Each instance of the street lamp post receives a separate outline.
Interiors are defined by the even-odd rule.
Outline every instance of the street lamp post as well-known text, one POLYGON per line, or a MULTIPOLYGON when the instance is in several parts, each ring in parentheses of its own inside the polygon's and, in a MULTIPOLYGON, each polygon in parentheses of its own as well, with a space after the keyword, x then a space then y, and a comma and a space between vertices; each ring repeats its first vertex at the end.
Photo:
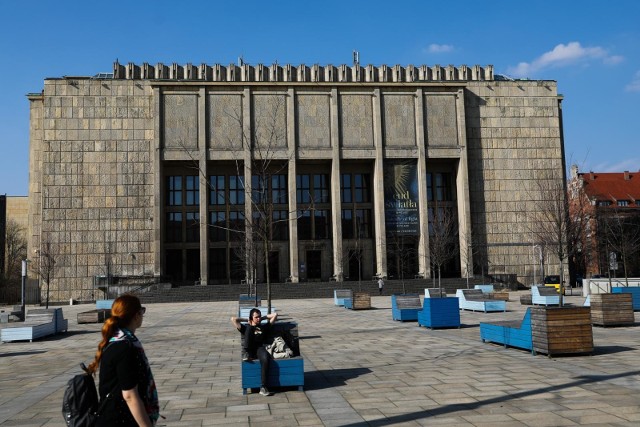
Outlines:
POLYGON ((535 249, 537 248, 539 251, 539 260, 541 267, 541 277, 544 278, 544 270, 542 262, 543 258, 542 247, 539 245, 533 245, 534 255, 534 286, 535 284, 536 279, 535 274, 536 274, 535 267, 536 269, 535 255, 535 249))
POLYGON ((22 262, 22 270, 21 293, 21 317, 24 322, 25 319, 26 292, 27 270, 29 260, 25 258, 22 262))

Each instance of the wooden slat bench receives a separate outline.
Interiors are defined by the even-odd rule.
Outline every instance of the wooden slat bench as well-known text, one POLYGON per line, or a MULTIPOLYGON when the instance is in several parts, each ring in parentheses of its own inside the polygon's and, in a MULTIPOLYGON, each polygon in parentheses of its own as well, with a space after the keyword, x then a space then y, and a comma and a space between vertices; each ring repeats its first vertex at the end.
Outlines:
POLYGON ((531 308, 531 320, 533 351, 551 356, 556 354, 593 353, 593 335, 591 322, 590 307, 554 307, 536 306, 531 308))
POLYGON ((106 319, 110 317, 111 313, 111 309, 98 309, 94 310, 78 313, 77 318, 77 324, 94 323, 103 323, 106 319))
POLYGON ((608 326, 620 326, 633 325, 635 321, 632 303, 632 295, 629 293, 617 293, 615 294, 593 294, 590 301, 591 313, 591 320, 593 325, 608 326))
POLYGON ((529 350, 535 355, 535 351, 533 350, 531 320, 531 311, 528 307, 523 318, 521 321, 507 321, 485 322, 480 322, 480 337, 483 342, 487 341, 504 344, 505 348, 509 346, 529 350))
POLYGON ((501 300, 496 300, 485 297, 481 290, 473 289, 457 289, 456 295, 459 299, 459 305, 460 309, 466 310, 487 312, 506 311, 506 302, 501 300))
POLYGON ((352 291, 348 289, 336 289, 338 290, 334 290, 334 304, 337 306, 344 306, 345 304, 345 299, 352 298, 352 291))
MULTIPOLYGON (((302 392, 304 384, 304 360, 300 353, 298 329, 297 324, 293 322, 277 322, 273 325, 272 336, 282 336, 289 347, 293 352, 294 356, 290 358, 278 359, 272 359, 270 363, 267 384, 267 388, 276 387, 296 387, 302 392)), ((248 389, 258 389, 261 385, 261 366, 258 360, 241 361, 242 386, 243 394, 246 394, 248 389)))
POLYGON ((392 319, 401 321, 416 320, 418 319, 418 312, 423 308, 418 294, 394 294, 392 297, 392 319))
POLYGON ((557 291, 553 287, 545 286, 531 286, 532 305, 560 305, 560 296, 557 291))
POLYGON ((447 297, 447 295, 444 289, 434 288, 425 288, 425 293, 424 297, 427 298, 438 298, 443 297, 443 298, 447 297))
POLYGON ((630 293, 632 296, 632 306, 634 311, 640 310, 640 287, 636 286, 634 287, 612 287, 612 293, 616 294, 617 293, 630 293))

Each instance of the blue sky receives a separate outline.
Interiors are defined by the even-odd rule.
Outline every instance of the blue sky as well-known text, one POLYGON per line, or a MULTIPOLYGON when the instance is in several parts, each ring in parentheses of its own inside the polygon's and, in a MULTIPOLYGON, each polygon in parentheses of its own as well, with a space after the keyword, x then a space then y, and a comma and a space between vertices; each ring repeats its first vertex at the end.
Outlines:
POLYGON ((575 162, 582 171, 640 171, 640 0, 597 1, 465 1, 450 2, 434 1, 287 1, 152 1, 108 2, 25 0, 0 0, 0 144, 0 194, 27 195, 28 186, 29 105, 25 94, 42 91, 44 78, 110 72, 116 58, 122 63, 232 63, 242 56, 247 63, 351 64, 353 49, 359 50, 361 64, 494 65, 496 73, 517 77, 555 80, 563 97, 565 147, 568 165, 575 162))

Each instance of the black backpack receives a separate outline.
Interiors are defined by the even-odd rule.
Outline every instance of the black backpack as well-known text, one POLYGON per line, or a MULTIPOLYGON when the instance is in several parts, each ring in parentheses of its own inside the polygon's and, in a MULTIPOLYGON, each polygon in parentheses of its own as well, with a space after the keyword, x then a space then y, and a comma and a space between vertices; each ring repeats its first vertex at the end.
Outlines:
POLYGON ((84 373, 73 376, 68 382, 63 396, 62 413, 67 426, 72 427, 87 427, 94 426, 97 420, 99 408, 100 408, 98 395, 93 377, 88 371, 83 362, 80 366, 84 373))
POLYGON ((100 403, 94 380, 84 363, 80 363, 80 367, 85 373, 76 375, 67 382, 67 386, 64 392, 62 410, 63 417, 68 427, 91 427, 95 425, 105 404, 118 388, 118 385, 106 396, 104 400, 100 403))

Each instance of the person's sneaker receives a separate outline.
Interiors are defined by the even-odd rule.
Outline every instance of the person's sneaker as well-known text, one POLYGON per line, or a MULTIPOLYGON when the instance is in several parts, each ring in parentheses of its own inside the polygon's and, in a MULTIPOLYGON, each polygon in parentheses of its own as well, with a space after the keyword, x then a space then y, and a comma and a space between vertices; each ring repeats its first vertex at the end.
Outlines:
POLYGON ((264 386, 260 388, 260 394, 264 396, 271 396, 272 393, 265 387, 264 386))

